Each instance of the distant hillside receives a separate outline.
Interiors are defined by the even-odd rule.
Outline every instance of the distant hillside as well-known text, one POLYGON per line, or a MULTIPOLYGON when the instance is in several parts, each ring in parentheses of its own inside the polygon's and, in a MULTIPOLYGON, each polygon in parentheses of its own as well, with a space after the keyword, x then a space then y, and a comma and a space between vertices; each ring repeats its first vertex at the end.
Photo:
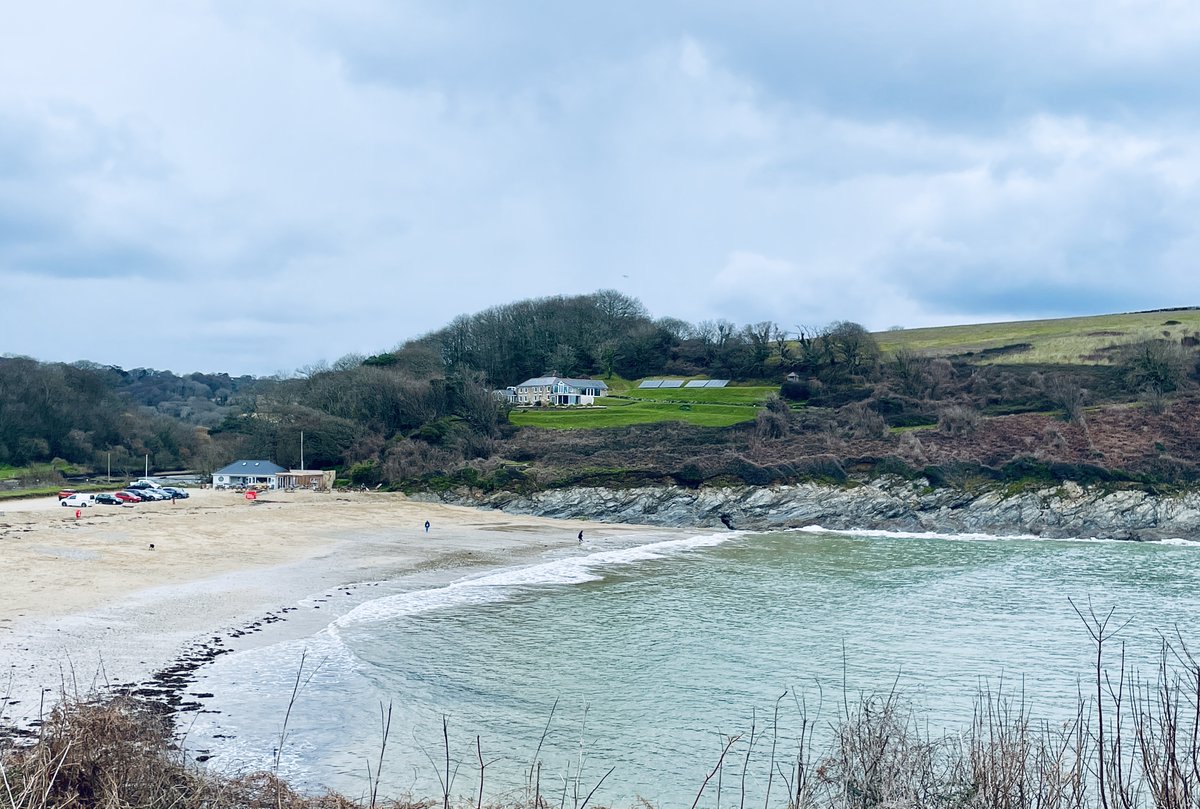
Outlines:
POLYGON ((119 471, 188 467, 208 472, 238 457, 265 458, 286 466, 299 464, 302 433, 306 465, 335 469, 353 485, 412 489, 553 487, 581 482, 612 485, 648 480, 697 485, 737 481, 756 485, 814 477, 837 480, 887 471, 923 477, 934 485, 1042 477, 1085 478, 1123 485, 1191 484, 1199 480, 1200 308, 873 333, 844 320, 797 332, 769 322, 741 325, 722 320, 692 324, 672 318, 651 318, 640 302, 609 289, 594 294, 518 301, 456 318, 448 326, 370 358, 351 356, 299 370, 293 378, 257 379, 42 363, 26 358, 0 358, 0 466, 59 465, 119 471), (612 394, 596 408, 510 407, 494 390, 552 373, 606 379, 612 394), (727 389, 641 389, 636 380, 657 377, 729 379, 727 389))
POLYGON ((1123 346, 1145 340, 1165 339, 1188 344, 1200 337, 1200 307, 1055 319, 897 330, 875 333, 875 337, 885 355, 894 355, 898 350, 905 349, 930 356, 960 359, 973 363, 1020 364, 1096 364, 1112 362, 1123 346))

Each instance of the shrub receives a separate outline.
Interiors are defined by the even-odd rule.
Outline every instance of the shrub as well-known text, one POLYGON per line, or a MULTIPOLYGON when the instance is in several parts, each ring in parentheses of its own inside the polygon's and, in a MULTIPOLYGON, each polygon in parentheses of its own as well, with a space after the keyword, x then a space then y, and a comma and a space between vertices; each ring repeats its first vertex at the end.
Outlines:
POLYGON ((887 425, 883 417, 873 410, 863 404, 854 404, 842 408, 839 412, 839 416, 847 431, 853 438, 881 438, 886 434, 887 425))
POLYGON ((381 469, 379 464, 374 458, 353 464, 347 471, 348 478, 353 485, 360 485, 373 486, 379 483, 381 479, 381 469))
POLYGON ((1126 347, 1121 365, 1130 386, 1137 390, 1154 390, 1164 393, 1175 391, 1186 382, 1188 367, 1194 360, 1191 354, 1177 343, 1156 339, 1143 341, 1126 347))
POLYGON ((938 415, 938 429, 942 432, 957 436, 966 434, 975 431, 980 424, 981 416, 976 410, 960 405, 954 405, 941 410, 938 415))
POLYGON ((787 381, 782 384, 779 394, 782 398, 792 401, 804 401, 809 399, 812 393, 810 383, 806 381, 787 381))
POLYGON ((690 488, 697 488, 704 482, 704 476, 702 471, 696 463, 686 463, 675 473, 674 478, 678 484, 690 488))

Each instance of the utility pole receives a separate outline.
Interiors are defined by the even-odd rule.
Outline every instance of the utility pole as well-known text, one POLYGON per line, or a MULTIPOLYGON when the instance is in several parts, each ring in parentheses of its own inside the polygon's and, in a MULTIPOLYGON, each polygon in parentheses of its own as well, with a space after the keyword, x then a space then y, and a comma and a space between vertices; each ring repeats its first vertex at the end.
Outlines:
POLYGON ((148 461, 149 457, 148 453, 146 453, 145 458, 145 472, 144 477, 149 477, 148 470, 148 461))
POLYGON ((304 455, 304 433, 301 429, 300 434, 300 470, 305 470, 304 455))
POLYGON ((111 451, 107 451, 107 471, 106 478, 111 481, 111 451))

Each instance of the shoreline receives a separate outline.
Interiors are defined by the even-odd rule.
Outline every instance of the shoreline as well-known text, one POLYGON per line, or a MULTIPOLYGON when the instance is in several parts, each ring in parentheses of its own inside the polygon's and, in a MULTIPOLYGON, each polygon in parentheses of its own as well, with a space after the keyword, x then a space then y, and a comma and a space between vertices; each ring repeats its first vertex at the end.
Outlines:
POLYGON ((0 576, 7 586, 0 604, 0 721, 30 728, 62 696, 82 696, 99 689, 131 692, 179 709, 189 675, 220 654, 253 646, 268 625, 286 622, 292 634, 331 620, 328 600, 347 598, 363 585, 424 572, 479 570, 521 564, 552 550, 574 547, 580 530, 599 540, 627 535, 677 535, 680 530, 511 515, 474 508, 415 501, 394 493, 268 493, 253 505, 234 493, 196 489, 189 500, 85 509, 78 521, 52 497, 7 503, 0 510, 0 576))
POLYGON ((810 482, 764 486, 707 486, 692 488, 670 485, 648 485, 625 488, 579 487, 543 490, 527 494, 502 491, 485 495, 463 490, 419 496, 429 501, 489 508, 515 516, 530 515, 554 518, 577 514, 603 515, 595 518, 616 523, 760 531, 786 530, 814 526, 835 530, 985 534, 997 536, 1029 535, 1045 538, 1090 538, 1136 541, 1192 540, 1200 537, 1200 488, 1158 494, 1104 485, 1084 486, 1071 481, 1028 488, 993 486, 971 489, 933 486, 929 480, 884 476, 837 483, 810 482))

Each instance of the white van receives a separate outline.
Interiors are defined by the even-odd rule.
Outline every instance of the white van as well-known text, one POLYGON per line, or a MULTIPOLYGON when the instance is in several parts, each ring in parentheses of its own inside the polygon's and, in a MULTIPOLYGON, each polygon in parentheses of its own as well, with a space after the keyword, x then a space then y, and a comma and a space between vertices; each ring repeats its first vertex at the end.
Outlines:
POLYGON ((95 494, 74 493, 60 501, 61 505, 65 507, 78 508, 93 506, 95 505, 95 494))

